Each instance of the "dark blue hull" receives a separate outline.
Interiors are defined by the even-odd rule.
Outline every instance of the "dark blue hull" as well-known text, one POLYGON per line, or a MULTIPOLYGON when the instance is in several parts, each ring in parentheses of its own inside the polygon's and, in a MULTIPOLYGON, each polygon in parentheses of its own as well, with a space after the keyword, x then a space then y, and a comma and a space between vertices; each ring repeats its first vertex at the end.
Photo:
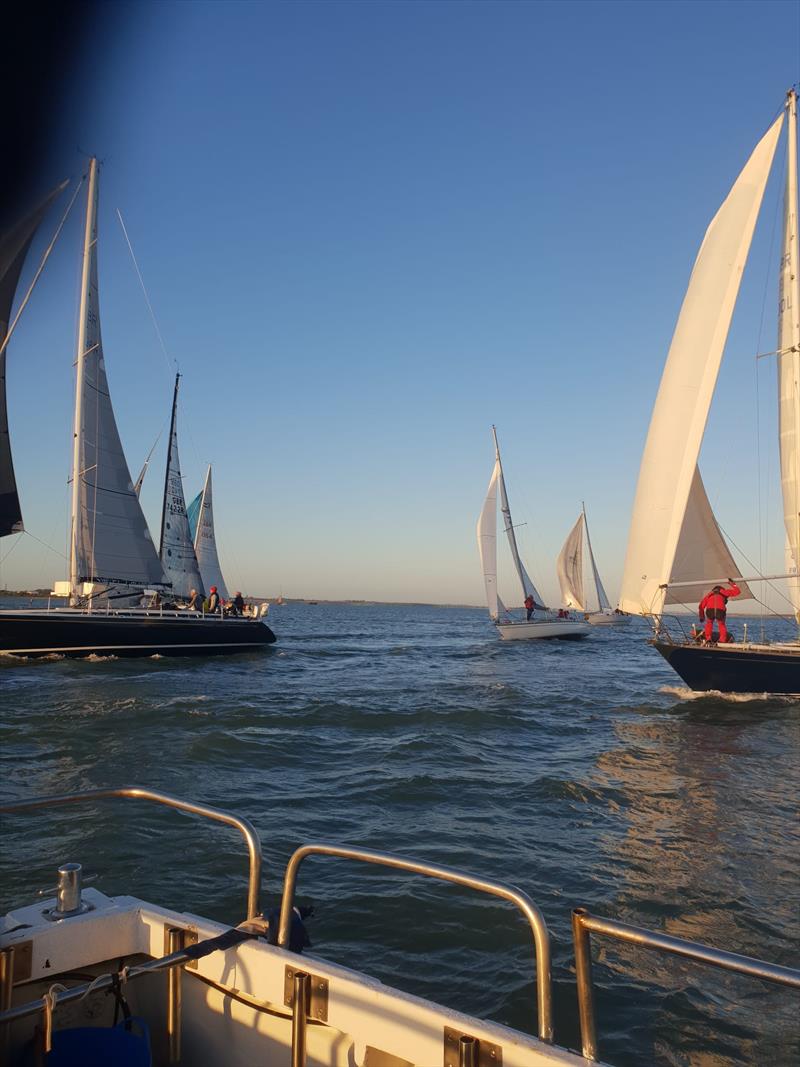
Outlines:
POLYGON ((92 655, 111 655, 129 657, 160 655, 177 656, 201 656, 250 652, 274 643, 275 635, 263 621, 238 618, 206 618, 177 613, 159 614, 117 612, 109 614, 54 611, 0 611, 0 654, 26 656, 64 655, 72 657, 84 657, 92 655))
POLYGON ((727 693, 751 693, 800 694, 800 646, 729 646, 677 644, 655 640, 652 644, 691 689, 699 691, 715 690, 727 693))

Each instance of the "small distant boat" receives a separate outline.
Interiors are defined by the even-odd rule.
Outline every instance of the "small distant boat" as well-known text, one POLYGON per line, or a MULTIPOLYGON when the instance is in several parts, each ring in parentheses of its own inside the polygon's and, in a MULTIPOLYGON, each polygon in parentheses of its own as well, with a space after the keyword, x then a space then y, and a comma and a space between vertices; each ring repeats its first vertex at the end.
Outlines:
POLYGON ((212 468, 209 464, 203 489, 190 504, 188 510, 188 518, 194 549, 205 589, 210 590, 211 586, 216 586, 219 595, 225 600, 230 598, 222 572, 217 549, 214 523, 212 489, 212 468))
POLYGON ((749 583, 788 579, 788 593, 800 621, 800 467, 800 270, 798 244, 797 98, 793 90, 787 95, 788 138, 782 245, 779 272, 778 342, 777 352, 779 445, 785 533, 786 574, 742 576, 708 500, 698 465, 699 452, 739 288, 784 119, 781 114, 762 137, 709 226, 696 259, 665 366, 642 457, 627 550, 620 603, 624 610, 653 618, 655 648, 693 690, 738 693, 800 693, 800 641, 777 643, 730 642, 723 645, 694 640, 672 628, 664 616, 670 605, 695 605, 704 591, 733 579, 740 588, 742 601, 753 597, 749 583))
MULTIPOLYGON (((182 583, 199 582, 199 573, 186 554, 181 525, 186 520, 174 432, 174 414, 162 529, 161 548, 169 579, 154 545, 122 447, 110 395, 100 329, 97 246, 98 170, 96 159, 89 160, 77 342, 70 537, 70 580, 56 583, 56 595, 69 597, 69 608, 0 610, 0 654, 37 656, 57 654, 78 657, 97 654, 122 656, 197 655, 247 652, 275 642, 275 635, 261 618, 243 618, 164 608, 121 607, 139 601, 144 592, 189 595, 182 583)), ((49 200, 24 223, 21 238, 14 230, 0 238, 0 319, 7 321, 23 259, 49 200)), ((0 389, 0 536, 23 530, 5 417, 5 376, 1 376, 0 389)))
POLYGON ((588 628, 583 621, 555 618, 543 604, 542 599, 532 582, 519 555, 504 478, 496 430, 493 425, 492 430, 495 447, 495 464, 477 527, 477 537, 489 613, 502 640, 561 639, 577 639, 586 636, 588 628), (536 611, 545 612, 545 616, 527 621, 513 619, 498 595, 497 582, 497 498, 498 488, 507 539, 516 572, 522 588, 523 600, 532 596, 536 611))
POLYGON ((557 560, 557 573, 565 607, 584 613, 584 620, 591 625, 604 626, 619 626, 629 624, 630 616, 612 609, 599 574, 592 548, 585 508, 583 505, 581 512, 566 540, 557 560), (590 561, 598 609, 590 610, 584 584, 583 565, 583 549, 584 537, 590 561))

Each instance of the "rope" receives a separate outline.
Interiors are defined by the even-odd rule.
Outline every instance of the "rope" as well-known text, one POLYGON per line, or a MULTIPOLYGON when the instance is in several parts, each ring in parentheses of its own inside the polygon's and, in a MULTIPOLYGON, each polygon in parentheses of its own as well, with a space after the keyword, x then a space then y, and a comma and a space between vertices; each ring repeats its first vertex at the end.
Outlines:
POLYGON ((161 348, 168 366, 171 376, 173 372, 173 368, 170 363, 174 366, 175 371, 179 371, 179 365, 177 361, 168 354, 149 296, 124 223, 120 210, 117 208, 117 213, 144 296, 161 348))
POLYGON ((29 299, 59 236, 80 190, 83 184, 84 179, 82 178, 76 189, 64 215, 61 220, 36 272, 16 315, 0 347, 0 356, 4 352, 29 299))

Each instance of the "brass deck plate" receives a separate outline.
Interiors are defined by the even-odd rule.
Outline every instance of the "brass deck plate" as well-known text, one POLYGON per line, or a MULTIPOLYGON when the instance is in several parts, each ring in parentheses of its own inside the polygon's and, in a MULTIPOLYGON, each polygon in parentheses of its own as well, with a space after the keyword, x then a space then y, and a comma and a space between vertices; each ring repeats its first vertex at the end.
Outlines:
POLYGON ((310 992, 308 1017, 326 1023, 328 1019, 328 1006, 329 984, 327 979, 315 975, 303 968, 296 968, 287 966, 285 970, 284 993, 284 1004, 288 1007, 293 1007, 294 979, 295 973, 305 972, 309 974, 309 980, 310 992))
MULTIPOLYGON (((444 1027, 444 1067, 459 1067, 459 1041, 461 1037, 475 1037, 457 1029, 444 1027)), ((478 1067, 502 1067, 502 1047, 482 1039, 475 1039, 478 1045, 478 1067)))
MULTIPOLYGON (((188 947, 197 944, 199 939, 197 931, 189 928, 174 926, 164 926, 164 946, 163 955, 169 954, 169 931, 172 929, 181 930, 183 934, 183 943, 184 947, 188 947)), ((188 969, 197 970, 199 960, 189 960, 184 966, 188 969)))

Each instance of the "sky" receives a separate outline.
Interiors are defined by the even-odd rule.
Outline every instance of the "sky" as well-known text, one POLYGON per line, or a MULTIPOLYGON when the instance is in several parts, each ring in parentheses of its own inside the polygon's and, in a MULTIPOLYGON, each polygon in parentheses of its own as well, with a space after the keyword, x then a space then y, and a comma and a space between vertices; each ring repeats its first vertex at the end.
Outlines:
MULTIPOLYGON (((618 593, 640 456, 671 335, 705 228, 800 72, 800 4, 795 2, 631 3, 232 3, 112 4, 121 17, 100 25, 55 99, 56 127, 36 197, 62 177, 80 178, 89 153, 100 157, 100 303, 107 371, 123 444, 133 476, 161 433, 141 499, 157 541, 174 364, 183 372, 179 432, 187 501, 200 489, 206 463, 213 462, 215 515, 221 560, 229 585, 255 595, 482 604, 475 526, 493 465, 492 424, 496 423, 521 551, 544 598, 559 602, 554 559, 585 500, 597 562, 613 602, 618 593), (122 212, 166 348, 163 352, 116 216, 122 212)), ((0 586, 29 588, 64 578, 82 205, 75 207, 9 349, 7 403, 27 534, 0 542, 0 586)), ((775 349, 778 216, 785 149, 782 141, 746 273, 700 458, 705 483, 720 524, 759 569, 783 570, 774 362, 755 355, 775 349)), ((23 276, 23 289, 67 204, 65 195, 42 227, 23 276)), ((505 560, 499 590, 510 604, 519 601, 505 560)))

